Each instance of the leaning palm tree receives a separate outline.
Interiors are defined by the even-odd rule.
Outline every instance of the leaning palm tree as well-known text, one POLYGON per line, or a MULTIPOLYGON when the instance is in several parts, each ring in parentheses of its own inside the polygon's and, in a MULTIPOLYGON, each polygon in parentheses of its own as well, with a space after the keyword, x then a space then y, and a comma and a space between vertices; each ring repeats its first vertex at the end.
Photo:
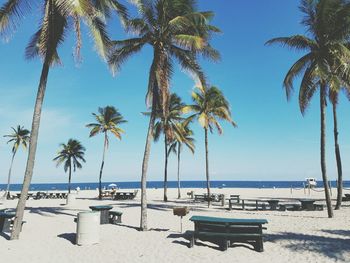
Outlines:
POLYGON ((237 126, 231 117, 230 106, 224 95, 217 87, 213 86, 207 88, 202 85, 197 86, 198 91, 192 92, 192 99, 194 103, 193 105, 187 105, 184 109, 184 113, 190 112, 194 113, 189 117, 189 121, 190 119, 197 118, 200 125, 204 130, 205 136, 205 146, 206 168, 207 193, 208 195, 208 207, 210 207, 211 200, 210 187, 209 169, 208 144, 208 130, 212 133, 215 127, 220 135, 223 133, 223 129, 218 120, 226 120, 235 127, 237 126))
POLYGON ((151 110, 142 166, 141 187, 141 211, 140 230, 144 231, 147 230, 147 203, 146 192, 147 170, 150 153, 156 110, 163 109, 165 117, 168 108, 169 98, 169 90, 171 77, 173 70, 173 60, 176 59, 182 68, 190 72, 205 82, 205 78, 201 68, 198 62, 198 55, 203 55, 206 59, 219 60, 219 53, 208 44, 213 32, 220 32, 219 29, 209 24, 213 16, 213 12, 198 12, 196 9, 196 0, 158 0, 154 1, 144 0, 133 0, 138 9, 139 17, 128 21, 126 26, 128 31, 136 34, 136 37, 120 41, 115 41, 109 57, 109 62, 110 66, 113 71, 119 70, 122 64, 132 55, 138 52, 147 44, 153 48, 153 58, 149 73, 148 89, 146 99, 147 104, 151 110))
POLYGON ((108 134, 109 132, 113 134, 117 139, 121 140, 122 133, 126 133, 118 126, 126 122, 123 117, 118 111, 117 109, 112 106, 106 106, 106 107, 98 109, 99 114, 91 113, 95 117, 96 123, 92 123, 85 126, 91 128, 90 137, 92 137, 100 133, 104 134, 104 144, 102 160, 99 175, 99 199, 102 200, 102 175, 105 159, 106 151, 109 145, 109 141, 108 134))
POLYGON ((178 126, 177 131, 181 132, 181 136, 179 136, 175 137, 173 141, 170 144, 168 152, 168 156, 172 152, 176 154, 177 156, 177 177, 178 195, 178 199, 182 198, 181 197, 181 193, 180 174, 180 156, 182 151, 183 145, 183 144, 194 154, 195 147, 194 143, 195 141, 193 137, 193 132, 189 127, 189 121, 185 120, 185 121, 175 124, 178 126))
POLYGON ((302 79, 299 92, 299 105, 303 115, 315 93, 319 88, 320 94, 321 132, 320 141, 321 147, 320 151, 321 155, 321 168, 327 207, 328 217, 333 217, 333 213, 330 196, 326 166, 326 155, 325 151, 326 137, 326 99, 327 89, 337 92, 343 84, 349 83, 350 69, 348 61, 350 60, 350 53, 347 47, 347 42, 350 35, 350 4, 342 0, 322 0, 316 1, 302 0, 300 9, 305 14, 302 24, 307 28, 309 36, 297 35, 289 37, 282 37, 269 40, 266 44, 273 44, 278 43, 293 49, 307 51, 307 53, 295 63, 289 70, 284 80, 283 85, 286 91, 287 99, 290 99, 293 89, 293 81, 297 76, 302 75, 302 79))
POLYGON ((164 111, 160 109, 156 112, 156 121, 154 127, 154 141, 158 141, 162 133, 164 136, 164 151, 165 159, 164 157, 165 162, 164 167, 164 195, 163 199, 166 203, 168 199, 167 196, 167 184, 168 156, 169 158, 168 151, 168 147, 171 141, 176 139, 181 141, 181 132, 177 123, 181 120, 183 120, 182 114, 182 110, 185 105, 182 101, 180 97, 173 93, 170 97, 168 110, 166 112, 167 116, 164 116, 164 111))
POLYGON ((119 4, 117 0, 106 0, 102 1, 84 0, 75 1, 67 0, 24 1, 15 0, 7 0, 0 8, 0 35, 5 38, 17 28, 21 19, 30 11, 38 9, 31 7, 37 2, 41 3, 42 17, 39 23, 39 28, 32 37, 26 49, 26 58, 30 58, 41 57, 43 64, 37 94, 32 121, 31 137, 29 143, 29 151, 23 184, 20 198, 17 205, 16 214, 14 223, 11 235, 11 239, 18 239, 23 218, 24 210, 29 189, 33 173, 42 108, 48 77, 50 67, 61 62, 58 52, 58 48, 63 42, 68 31, 72 29, 76 34, 77 41, 75 55, 78 59, 80 55, 81 39, 81 21, 82 19, 89 28, 99 53, 104 58, 110 45, 110 41, 107 35, 104 21, 110 14, 110 10, 116 10, 125 21, 127 17, 125 6, 119 4))
POLYGON ((13 132, 12 133, 8 135, 4 135, 4 137, 6 137, 10 138, 8 142, 6 143, 13 143, 12 150, 12 155, 11 162, 8 174, 8 177, 6 190, 4 195, 5 199, 9 194, 11 178, 11 173, 14 159, 18 149, 21 144, 26 151, 28 143, 30 136, 30 131, 26 129, 25 130, 23 126, 18 125, 16 129, 12 127, 13 132))
POLYGON ((56 166, 58 166, 64 163, 64 170, 65 172, 69 171, 68 186, 68 193, 72 192, 71 191, 71 179, 72 167, 73 165, 73 170, 75 173, 76 169, 76 168, 81 169, 82 167, 81 161, 85 163, 86 162, 84 158, 85 150, 86 150, 78 140, 73 139, 69 139, 67 143, 67 144, 62 143, 61 145, 60 143, 61 149, 58 153, 58 155, 52 161, 56 161, 56 166))

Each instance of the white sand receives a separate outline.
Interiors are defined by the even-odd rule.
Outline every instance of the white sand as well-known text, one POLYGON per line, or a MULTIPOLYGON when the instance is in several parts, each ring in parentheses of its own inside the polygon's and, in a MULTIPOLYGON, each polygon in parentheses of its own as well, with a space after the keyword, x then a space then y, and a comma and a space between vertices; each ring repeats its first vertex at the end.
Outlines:
MULTIPOLYGON (((168 189, 169 203, 161 202, 163 194, 161 189, 148 190, 149 205, 148 214, 148 223, 151 230, 147 232, 140 232, 135 229, 139 226, 140 214, 140 192, 135 200, 116 201, 110 200, 96 201, 97 191, 80 191, 75 208, 71 208, 61 205, 66 201, 61 199, 28 200, 25 215, 25 224, 19 240, 9 242, 4 235, 0 237, 0 254, 1 262, 19 262, 23 263, 36 262, 72 262, 76 263, 105 262, 210 262, 350 262, 350 202, 345 203, 340 211, 335 211, 335 218, 327 219, 327 211, 259 211, 235 210, 229 211, 218 204, 209 209, 203 204, 190 202, 186 195, 188 189, 182 189, 183 199, 177 200, 177 189, 168 189), (184 239, 179 232, 180 226, 180 219, 172 215, 172 206, 187 205, 191 207, 191 213, 183 219, 183 230, 193 230, 193 223, 188 220, 193 215, 202 215, 237 218, 265 218, 269 221, 264 242, 264 252, 258 253, 244 246, 232 247, 225 252, 218 250, 216 245, 205 242, 192 248, 188 248, 188 240, 184 239), (87 246, 78 246, 71 243, 75 241, 76 223, 72 222, 78 211, 89 210, 89 205, 103 205, 112 205, 115 209, 123 212, 123 223, 119 225, 113 225, 109 224, 100 226, 100 244, 87 246)), ((287 198, 291 197, 289 189, 213 189, 212 193, 239 194, 243 197, 264 197, 287 198)), ((17 200, 12 200, 0 205, 0 209, 16 207, 17 200)), ((301 189, 293 192, 293 197, 306 197, 301 189)), ((323 193, 312 192, 311 198, 323 198, 323 193)), ((205 189, 194 189, 195 193, 202 194, 205 189)), ((333 199, 336 193, 333 189, 333 199)))

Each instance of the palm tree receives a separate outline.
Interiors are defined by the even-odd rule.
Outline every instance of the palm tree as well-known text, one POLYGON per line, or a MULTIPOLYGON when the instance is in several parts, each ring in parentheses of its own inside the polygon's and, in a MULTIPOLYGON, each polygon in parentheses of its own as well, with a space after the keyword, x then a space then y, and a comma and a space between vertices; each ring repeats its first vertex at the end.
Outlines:
POLYGON ((8 174, 8 178, 6 190, 4 195, 5 199, 9 194, 11 177, 11 173, 14 159, 18 149, 21 144, 25 150, 26 149, 27 149, 28 142, 30 137, 30 131, 26 129, 25 130, 23 126, 18 125, 16 129, 12 127, 13 133, 8 135, 4 135, 4 137, 7 137, 11 139, 6 143, 13 143, 12 151, 12 155, 11 162, 8 174))
POLYGON ((332 105, 333 120, 333 124, 334 132, 333 130, 334 139, 334 143, 336 160, 338 176, 337 183, 338 181, 337 188, 337 199, 335 209, 336 210, 340 209, 342 200, 343 188, 342 162, 341 159, 340 148, 338 140, 339 133, 338 130, 337 111, 338 99, 339 95, 337 91, 329 90, 329 99, 332 105))
POLYGON ((126 133, 118 126, 126 122, 123 117, 118 111, 117 109, 112 106, 107 106, 103 108, 98 108, 98 114, 92 113, 97 123, 92 123, 85 126, 91 128, 90 137, 92 137, 100 133, 104 134, 104 146, 102 159, 99 176, 99 199, 102 200, 102 175, 104 164, 105 157, 107 148, 108 148, 109 144, 108 132, 112 133, 117 139, 121 140, 122 133, 126 133))
POLYGON ((194 154, 195 147, 194 143, 195 141, 193 137, 193 132, 189 127, 189 121, 185 120, 185 121, 175 124, 178 126, 177 130, 180 131, 181 135, 174 138, 174 139, 170 144, 168 152, 168 156, 172 152, 176 154, 177 154, 177 164, 178 162, 177 171, 177 177, 178 195, 178 199, 182 198, 181 197, 181 193, 180 188, 181 190, 180 179, 180 157, 182 150, 182 145, 185 144, 190 151, 194 154))
POLYGON ((293 90, 293 81, 297 76, 302 75, 302 79, 299 92, 299 106, 303 115, 317 89, 320 89, 321 137, 320 143, 321 145, 321 168, 327 206, 328 217, 333 217, 333 212, 331 202, 326 169, 325 151, 326 127, 326 99, 327 89, 337 92, 340 86, 344 85, 349 82, 350 70, 347 62, 350 58, 350 53, 346 46, 350 31, 350 22, 348 18, 350 15, 350 4, 340 0, 331 1, 327 0, 312 1, 302 0, 300 9, 305 15, 302 23, 307 29, 310 36, 297 35, 289 37, 282 37, 269 40, 267 44, 279 43, 290 48, 309 52, 298 60, 289 70, 284 80, 283 85, 286 91, 287 99, 289 99, 293 90))
POLYGON ((72 192, 71 191, 71 178, 72 164, 73 166, 73 170, 75 173, 76 169, 77 168, 81 170, 82 166, 80 162, 81 161, 85 163, 86 162, 84 158, 85 150, 86 150, 78 140, 73 139, 69 139, 67 143, 67 144, 62 143, 61 145, 60 143, 61 149, 58 153, 58 155, 52 160, 56 162, 56 166, 58 166, 64 163, 64 170, 66 173, 68 169, 69 171, 68 188, 68 193, 72 192))
POLYGON ((197 87, 198 92, 192 92, 192 99, 194 103, 193 105, 189 105, 184 108, 184 112, 194 112, 189 118, 190 120, 196 117, 201 127, 203 127, 205 135, 205 145, 206 167, 207 195, 208 193, 208 207, 210 207, 211 196, 210 191, 209 165, 208 152, 208 130, 212 133, 215 127, 220 135, 224 132, 221 125, 220 126, 219 120, 225 120, 232 124, 235 128, 237 126, 231 117, 230 106, 224 95, 217 87, 213 86, 207 89, 204 85, 197 87))
POLYGON ((147 134, 142 165, 141 188, 141 211, 140 230, 147 231, 147 201, 146 192, 147 170, 150 153, 156 110, 162 109, 166 117, 169 100, 169 84, 173 69, 173 59, 177 60, 182 68, 192 73, 204 82, 205 78, 201 68, 197 61, 198 55, 202 55, 207 58, 214 60, 219 60, 219 53, 209 45, 209 41, 213 32, 220 32, 220 30, 209 23, 214 14, 211 12, 198 12, 195 7, 196 5, 196 0, 159 0, 155 1, 143 0, 134 0, 140 17, 128 21, 126 26, 128 31, 135 33, 137 37, 120 41, 113 41, 114 45, 109 56, 109 63, 112 71, 119 70, 122 64, 132 55, 140 51, 148 43, 153 49, 153 58, 149 74, 148 89, 146 99, 147 105, 151 108, 151 112, 147 134))
MULTIPOLYGON (((106 0, 102 1, 82 0, 77 1, 65 0, 46 0, 40 2, 43 12, 39 27, 32 37, 26 49, 26 58, 30 58, 41 57, 43 64, 37 94, 32 121, 31 137, 29 143, 29 151, 24 179, 20 198, 17 205, 15 219, 11 235, 11 239, 18 239, 23 218, 24 210, 29 189, 33 173, 41 114, 47 82, 50 67, 61 62, 58 53, 58 48, 65 38, 66 33, 73 27, 77 39, 75 55, 78 59, 80 55, 81 39, 80 20, 83 20, 88 26, 99 53, 104 58, 110 45, 110 41, 107 35, 104 21, 110 14, 111 9, 116 10, 121 16, 124 21, 128 17, 124 6, 119 4, 117 0, 106 0)), ((16 29, 20 21, 29 11, 38 9, 31 7, 34 1, 29 1, 7 0, 0 8, 0 34, 6 37, 7 33, 10 33, 16 29)))
POLYGON ((154 141, 158 141, 161 135, 164 134, 164 153, 165 157, 164 174, 164 201, 167 202, 167 178, 168 156, 169 158, 168 151, 168 147, 171 141, 176 139, 181 140, 181 132, 178 127, 177 122, 183 119, 182 114, 182 108, 186 105, 182 102, 180 97, 173 93, 170 97, 169 104, 169 108, 166 112, 168 116, 164 116, 163 110, 159 109, 156 113, 156 121, 154 127, 154 141))

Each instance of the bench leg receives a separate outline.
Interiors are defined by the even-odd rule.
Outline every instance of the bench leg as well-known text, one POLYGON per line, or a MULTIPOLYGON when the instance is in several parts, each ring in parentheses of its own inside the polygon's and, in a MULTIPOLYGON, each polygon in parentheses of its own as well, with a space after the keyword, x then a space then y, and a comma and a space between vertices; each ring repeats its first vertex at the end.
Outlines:
POLYGON ((222 251, 226 251, 230 245, 230 241, 226 239, 223 240, 222 248, 221 246, 222 251))
POLYGON ((257 252, 263 252, 263 240, 264 239, 260 238, 256 241, 254 248, 257 252))
POLYGON ((190 238, 189 248, 192 248, 193 247, 195 243, 195 239, 194 235, 191 235, 190 238))
POLYGON ((121 216, 117 216, 116 223, 122 223, 121 216))

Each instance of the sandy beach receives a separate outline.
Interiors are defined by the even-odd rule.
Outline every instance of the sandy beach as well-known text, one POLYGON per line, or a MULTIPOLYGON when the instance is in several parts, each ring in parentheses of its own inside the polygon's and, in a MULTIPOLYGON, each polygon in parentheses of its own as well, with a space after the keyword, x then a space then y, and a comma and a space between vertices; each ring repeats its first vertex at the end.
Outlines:
MULTIPOLYGON (((0 236, 0 251, 2 262, 157 262, 228 262, 233 261, 240 262, 349 262, 350 256, 350 232, 349 228, 350 218, 350 203, 345 203, 340 211, 335 211, 335 218, 328 220, 326 211, 261 211, 236 209, 229 211, 227 203, 223 208, 218 202, 208 209, 205 203, 195 203, 185 195, 190 189, 182 189, 182 200, 176 199, 177 189, 169 189, 169 203, 162 202, 163 189, 148 189, 148 196, 149 201, 148 220, 150 231, 146 232, 138 232, 140 210, 139 206, 140 194, 133 200, 127 200, 119 201, 107 199, 100 201, 96 199, 97 191, 80 191, 75 207, 64 206, 65 200, 60 199, 28 200, 24 218, 25 222, 20 240, 14 241, 8 241, 5 235, 0 236), (220 251, 216 245, 208 242, 202 242, 190 249, 188 245, 189 241, 184 238, 180 232, 180 219, 172 214, 172 207, 187 205, 192 210, 183 220, 183 231, 193 230, 193 223, 188 219, 193 215, 203 215, 233 218, 264 218, 268 220, 266 235, 264 242, 264 252, 259 253, 245 246, 237 246, 231 247, 225 252, 220 251), (112 205, 114 209, 123 212, 123 224, 116 225, 108 224, 100 226, 100 244, 84 246, 75 245, 76 224, 74 220, 78 212, 89 210, 89 205, 112 205)), ((294 191, 292 197, 289 189, 213 189, 213 193, 238 194, 243 198, 265 197, 284 198, 291 198, 306 197, 303 191, 294 191)), ((10 200, 2 204, 0 208, 12 208, 16 206, 17 200, 10 200)), ((311 192, 311 198, 323 198, 323 193, 311 192)), ((199 194, 205 193, 205 189, 192 189, 199 194)))

